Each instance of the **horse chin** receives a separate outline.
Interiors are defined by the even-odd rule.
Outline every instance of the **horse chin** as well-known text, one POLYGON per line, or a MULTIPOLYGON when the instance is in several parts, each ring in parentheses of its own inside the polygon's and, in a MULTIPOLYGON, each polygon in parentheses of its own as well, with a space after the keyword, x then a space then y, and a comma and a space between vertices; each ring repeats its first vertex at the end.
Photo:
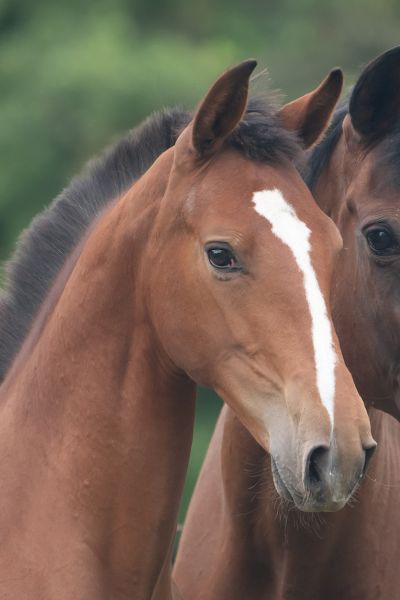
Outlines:
POLYGON ((292 504, 296 504, 295 500, 292 494, 289 489, 289 486, 285 482, 277 464, 273 456, 271 454, 271 462, 273 479, 276 490, 280 497, 285 500, 292 504))

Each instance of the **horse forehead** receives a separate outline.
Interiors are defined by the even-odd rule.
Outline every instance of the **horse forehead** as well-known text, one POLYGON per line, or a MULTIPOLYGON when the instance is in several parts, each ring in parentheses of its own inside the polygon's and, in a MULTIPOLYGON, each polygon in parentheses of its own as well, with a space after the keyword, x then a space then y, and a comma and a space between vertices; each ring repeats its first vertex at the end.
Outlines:
POLYGON ((342 204, 345 204, 350 213, 355 213, 357 217, 355 222, 359 223, 375 217, 380 218, 390 217, 396 219, 400 219, 400 179, 394 176, 392 165, 386 164, 379 155, 374 152, 370 152, 364 159, 360 161, 346 192, 342 198, 342 204))
POLYGON ((394 165, 392 161, 387 161, 384 153, 381 153, 378 147, 375 152, 371 152, 365 161, 364 169, 360 172, 360 186, 365 195, 375 204, 392 206, 396 209, 400 207, 400 178, 398 165, 394 165))
POLYGON ((297 239, 304 238, 305 244, 307 239, 313 251, 322 244, 327 249, 341 247, 341 237, 337 228, 320 210, 311 198, 305 197, 295 193, 290 194, 281 187, 260 185, 248 189, 243 192, 235 190, 233 194, 228 196, 226 203, 221 202, 218 195, 214 196, 212 203, 207 205, 201 198, 196 198, 196 192, 192 189, 188 195, 185 213, 187 222, 196 229, 206 231, 208 235, 214 234, 225 235, 241 241, 239 245, 265 244, 267 238, 270 245, 276 243, 279 247, 279 240, 273 235, 270 221, 266 219, 260 219, 254 203, 254 197, 259 192, 275 192, 287 200, 288 204, 294 212, 297 218, 289 218, 284 209, 273 206, 273 202, 267 202, 265 209, 272 212, 283 228, 288 228, 297 239))
POLYGON ((189 207, 194 208, 197 203, 201 207, 210 204, 217 208, 223 205, 230 207, 235 204, 236 209, 242 207, 246 209, 250 206, 254 192, 264 189, 281 189, 284 194, 292 198, 295 204, 304 202, 309 193, 297 171, 290 163, 280 164, 272 164, 253 161, 241 155, 236 151, 228 151, 212 161, 205 169, 201 177, 192 179, 192 185, 186 200, 189 207))

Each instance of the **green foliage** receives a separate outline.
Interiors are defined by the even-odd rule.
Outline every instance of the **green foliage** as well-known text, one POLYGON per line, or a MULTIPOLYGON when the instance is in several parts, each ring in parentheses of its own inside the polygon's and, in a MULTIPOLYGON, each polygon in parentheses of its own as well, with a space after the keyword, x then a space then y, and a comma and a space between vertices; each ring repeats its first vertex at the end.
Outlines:
MULTIPOLYGON (((0 0, 0 165, 0 259, 4 259, 10 252, 19 231, 29 223, 33 215, 47 205, 89 158, 152 111, 176 103, 192 108, 216 76, 234 62, 253 56, 259 60, 260 68, 268 66, 275 86, 283 89, 291 97, 302 94, 314 87, 330 68, 338 64, 345 68, 349 84, 360 66, 380 52, 397 43, 400 20, 400 3, 396 0, 338 0, 333 1, 309 0, 228 0, 195 2, 187 0, 70 0, 63 2, 51 0, 0 0)), ((216 401, 208 400, 198 404, 200 410, 185 505, 197 472, 218 406, 216 401)))
POLYGON ((200 388, 197 397, 196 418, 194 435, 190 460, 183 496, 179 522, 183 522, 185 513, 196 481, 199 469, 203 460, 204 454, 210 440, 216 419, 220 411, 221 403, 217 396, 208 389, 200 388))

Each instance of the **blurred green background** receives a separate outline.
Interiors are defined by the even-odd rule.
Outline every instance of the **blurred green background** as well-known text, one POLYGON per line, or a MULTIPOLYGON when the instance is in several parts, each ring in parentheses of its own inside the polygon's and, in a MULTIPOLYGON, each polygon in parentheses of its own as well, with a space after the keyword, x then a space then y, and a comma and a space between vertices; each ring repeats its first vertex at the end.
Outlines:
MULTIPOLYGON (((248 57, 258 58, 260 70, 268 66, 273 88, 281 88, 289 99, 312 89, 334 65, 345 68, 346 82, 350 84, 363 64, 385 49, 400 42, 400 2, 396 0, 247 0, 192 1, 188 0, 0 0, 0 261, 4 261, 11 252, 17 236, 36 213, 49 203, 88 159, 155 109, 177 103, 190 108, 194 106, 217 75, 229 65, 248 57)), ((182 507, 182 519, 219 407, 218 399, 203 390, 200 394, 193 451, 182 507)))

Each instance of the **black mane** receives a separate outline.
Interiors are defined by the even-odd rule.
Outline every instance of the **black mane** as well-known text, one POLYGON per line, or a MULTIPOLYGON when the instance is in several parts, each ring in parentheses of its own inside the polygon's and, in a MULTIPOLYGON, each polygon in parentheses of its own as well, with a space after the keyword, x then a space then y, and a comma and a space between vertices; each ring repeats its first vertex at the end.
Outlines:
MULTIPOLYGON (((399 168, 400 146, 400 123, 398 123, 381 139, 373 139, 372 142, 364 142, 364 148, 366 152, 376 150, 374 158, 374 170, 381 175, 379 179, 381 185, 394 187, 397 190, 400 186, 400 172, 399 168), (390 176, 382 178, 382 174, 386 169, 390 169, 390 176)), ((319 176, 326 167, 340 137, 342 132, 342 124, 345 117, 349 110, 349 103, 351 96, 351 91, 348 97, 335 112, 332 122, 327 130, 323 139, 313 150, 310 155, 305 169, 303 173, 303 177, 311 192, 313 192, 319 176)))
MULTIPOLYGON (((174 144, 179 133, 191 118, 190 113, 177 108, 155 114, 129 133, 101 156, 89 162, 83 174, 72 181, 70 185, 55 199, 51 205, 34 219, 28 229, 21 235, 16 252, 6 266, 6 287, 0 293, 0 382, 2 381, 12 361, 18 352, 39 308, 66 259, 82 238, 93 220, 106 205, 130 187, 151 165, 160 154, 174 144)), ((284 129, 276 116, 276 107, 260 99, 251 99, 242 121, 229 138, 228 143, 253 160, 276 163, 297 159, 302 151, 295 135, 284 129)))
POLYGON ((326 166, 331 155, 334 150, 342 132, 342 123, 348 111, 348 103, 347 101, 336 110, 331 123, 323 139, 315 148, 311 153, 308 161, 307 168, 304 178, 310 190, 313 191, 319 176, 326 166))

